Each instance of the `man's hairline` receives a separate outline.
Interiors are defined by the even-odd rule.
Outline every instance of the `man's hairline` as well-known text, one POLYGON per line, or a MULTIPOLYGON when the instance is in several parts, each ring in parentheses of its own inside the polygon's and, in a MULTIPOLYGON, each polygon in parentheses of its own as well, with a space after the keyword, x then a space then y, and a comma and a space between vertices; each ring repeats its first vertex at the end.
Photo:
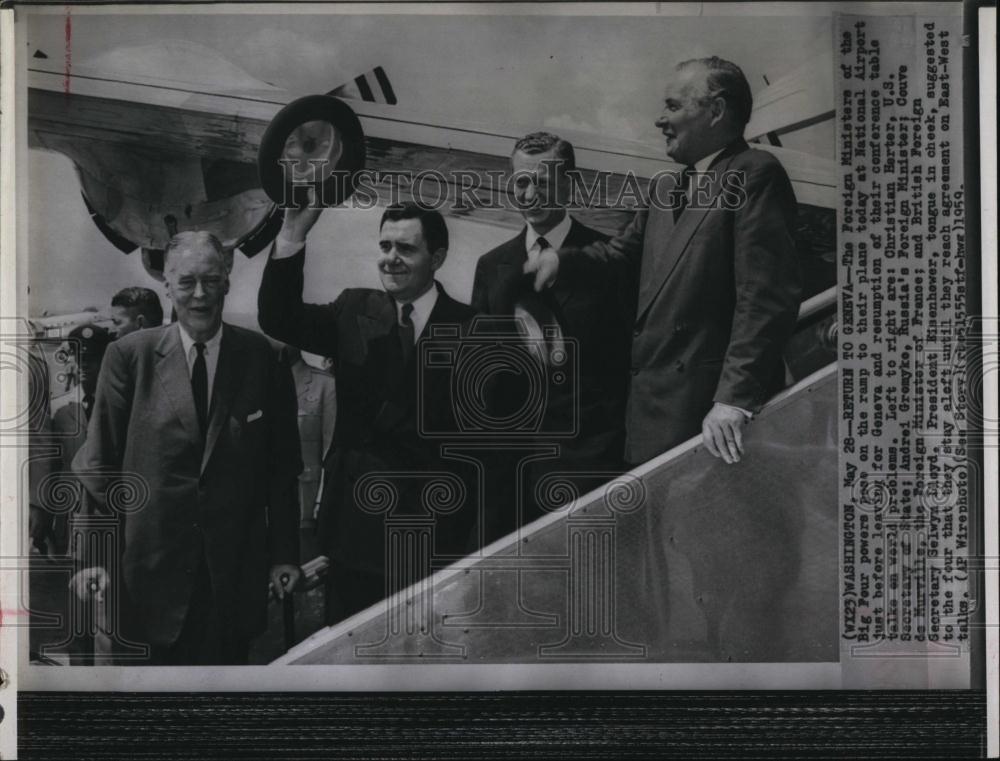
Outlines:
MULTIPOLYGON (((704 63, 696 59, 690 60, 677 63, 674 67, 675 74, 691 70, 700 69, 704 75, 699 84, 697 89, 701 91, 701 94, 697 95, 697 99, 711 98, 708 88, 708 79, 711 69, 704 63)), ((682 91, 686 95, 694 86, 692 81, 686 82, 682 91)))
POLYGON ((704 94, 698 94, 693 97, 687 94, 694 86, 692 82, 685 83, 683 92, 688 99, 701 105, 719 98, 723 99, 727 120, 730 124, 734 137, 743 137, 747 124, 738 124, 738 119, 721 92, 713 94, 708 91, 708 78, 711 72, 711 68, 698 59, 677 63, 674 71, 680 72, 701 67, 704 76, 698 89, 704 94))
MULTIPOLYGON (((171 266, 170 262, 175 257, 171 257, 172 252, 175 256, 179 253, 187 253, 193 250, 189 248, 176 247, 172 251, 168 249, 164 253, 164 267, 163 272, 165 277, 168 273, 176 270, 176 265, 171 266)), ((225 256, 223 251, 217 249, 213 246, 206 246, 205 250, 212 252, 220 262, 223 275, 228 278, 229 272, 225 256)))
MULTIPOLYGON (((417 221, 419 224, 421 239, 421 243, 432 257, 439 251, 444 251, 446 256, 449 249, 445 246, 439 246, 436 250, 431 250, 428 244, 427 237, 425 232, 422 218, 418 217, 408 217, 399 219, 384 219, 380 222, 379 233, 381 233, 386 223, 395 222, 417 221)), ((381 236, 379 241, 381 244, 381 236)))
MULTIPOLYGON (((525 156, 530 157, 540 156, 546 154, 551 154, 553 158, 540 160, 540 163, 556 165, 559 168, 563 168, 564 173, 572 170, 566 167, 570 160, 558 155, 558 143, 544 150, 532 152, 527 151, 522 148, 515 147, 510 154, 509 159, 512 170, 514 156, 519 153, 525 156)), ((567 141, 561 139, 562 142, 569 144, 575 153, 575 148, 567 141)), ((576 168, 574 163, 574 169, 576 168)))
POLYGON ((120 305, 112 305, 112 310, 118 309, 123 310, 129 317, 133 321, 137 318, 144 315, 142 309, 138 304, 128 305, 120 305))

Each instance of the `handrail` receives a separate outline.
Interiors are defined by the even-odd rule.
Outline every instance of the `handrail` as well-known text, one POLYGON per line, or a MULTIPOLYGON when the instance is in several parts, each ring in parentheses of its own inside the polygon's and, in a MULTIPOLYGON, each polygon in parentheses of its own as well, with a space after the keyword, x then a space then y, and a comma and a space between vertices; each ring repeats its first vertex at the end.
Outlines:
MULTIPOLYGON (((475 566, 482 556, 497 553, 521 536, 525 530, 537 530, 562 518, 558 515, 550 514, 521 529, 510 536, 501 538, 469 557, 458 560, 446 568, 437 570, 433 574, 435 583, 439 583, 450 576, 475 566)), ((837 287, 833 286, 803 301, 798 314, 797 329, 802 330, 836 313, 837 305, 837 287)), ((640 466, 630 474, 640 477, 662 466, 667 462, 702 444, 700 434, 640 466)), ((330 566, 327 556, 320 556, 303 566, 303 581, 296 591, 306 591, 318 586, 330 566)), ((781 392, 765 406, 765 410, 780 405, 799 389, 811 385, 837 369, 834 363, 815 372, 781 392)), ((369 609, 327 628, 319 630, 294 648, 298 652, 302 645, 318 635, 333 636, 342 629, 347 631, 371 614, 369 609)), ((603 486, 576 500, 578 505, 586 504, 597 491, 603 493, 603 486)), ((412 589, 404 591, 403 595, 417 591, 417 584, 412 589)), ((275 662, 283 662, 285 656, 275 662)))
MULTIPOLYGON (((835 310, 837 302, 837 287, 833 286, 813 296, 802 302, 799 312, 797 326, 806 327, 827 316, 835 310)), ((330 562, 328 557, 321 555, 309 561, 302 566, 303 578, 296 591, 304 592, 313 589, 319 585, 329 568, 330 562)))
MULTIPOLYGON (((300 567, 302 575, 299 583, 294 591, 297 592, 303 592, 311 590, 319 586, 329 568, 330 564, 329 558, 325 555, 320 555, 302 564, 300 567)), ((269 601, 277 601, 273 585, 269 583, 269 601)))
MULTIPOLYGON (((576 499, 570 510, 545 515, 470 555, 434 572, 429 579, 422 580, 398 592, 397 599, 404 599, 422 594, 429 588, 437 588, 449 580, 472 569, 486 557, 498 555, 523 541, 524 536, 538 532, 557 522, 565 520, 566 514, 585 508, 588 503, 604 498, 607 485, 602 485, 576 499)), ((384 600, 328 627, 318 630, 271 663, 275 665, 292 663, 321 644, 334 640, 360 627, 374 616, 384 615, 385 609, 384 600)), ((786 404, 799 392, 825 381, 836 372, 837 366, 835 362, 811 374, 781 392, 765 405, 760 414, 767 415, 786 404)), ((628 476, 641 478, 702 445, 699 434, 630 471, 628 476)))
POLYGON ((800 307, 797 320, 797 328, 807 327, 836 312, 837 302, 837 287, 833 286, 803 301, 800 307))

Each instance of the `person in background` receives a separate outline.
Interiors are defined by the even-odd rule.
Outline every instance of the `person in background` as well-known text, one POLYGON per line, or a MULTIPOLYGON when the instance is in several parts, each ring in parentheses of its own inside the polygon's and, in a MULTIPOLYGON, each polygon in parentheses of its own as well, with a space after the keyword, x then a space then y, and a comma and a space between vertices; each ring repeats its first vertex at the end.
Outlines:
POLYGON ((336 390, 334 378, 328 372, 313 367, 304 360, 300 351, 294 347, 288 346, 283 349, 283 361, 290 366, 295 384, 298 402, 298 424, 303 466, 299 479, 300 527, 300 556, 304 563, 320 554, 316 536, 316 518, 321 498, 323 463, 331 445, 336 421, 336 390))
POLYGON ((163 324, 163 312, 159 297, 152 289, 134 286, 124 288, 114 295, 111 301, 112 312, 111 317, 117 332, 117 339, 140 329, 158 327, 163 324))
POLYGON ((50 447, 57 442, 53 437, 50 395, 50 374, 43 350, 38 344, 32 344, 27 353, 29 372, 28 404, 29 414, 28 424, 29 438, 29 536, 33 549, 44 555, 55 554, 52 538, 53 515, 44 507, 40 488, 45 480, 54 469, 54 458, 48 454, 50 447))
MULTIPOLYGON (((74 457, 86 441, 88 425, 94 408, 96 391, 103 359, 113 337, 107 329, 92 323, 76 326, 68 335, 66 344, 69 355, 75 360, 79 385, 79 397, 59 407, 52 416, 52 428, 55 440, 60 448, 62 468, 69 473, 74 457)), ((57 554, 63 554, 68 550, 69 530, 69 515, 80 507, 76 505, 71 511, 64 511, 52 516, 51 527, 52 547, 57 554)))

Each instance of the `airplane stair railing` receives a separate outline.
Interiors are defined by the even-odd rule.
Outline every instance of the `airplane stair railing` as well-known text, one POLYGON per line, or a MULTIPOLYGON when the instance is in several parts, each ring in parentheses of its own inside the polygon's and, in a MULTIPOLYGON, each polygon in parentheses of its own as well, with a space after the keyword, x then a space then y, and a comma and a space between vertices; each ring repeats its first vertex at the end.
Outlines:
POLYGON ((798 329, 787 351, 790 386, 769 403, 746 429, 746 453, 740 464, 728 465, 710 456, 697 437, 575 500, 554 508, 551 513, 342 622, 316 632, 274 662, 288 664, 356 664, 422 662, 502 663, 615 661, 656 662, 829 662, 838 660, 838 571, 836 290, 832 288, 802 303, 798 329))

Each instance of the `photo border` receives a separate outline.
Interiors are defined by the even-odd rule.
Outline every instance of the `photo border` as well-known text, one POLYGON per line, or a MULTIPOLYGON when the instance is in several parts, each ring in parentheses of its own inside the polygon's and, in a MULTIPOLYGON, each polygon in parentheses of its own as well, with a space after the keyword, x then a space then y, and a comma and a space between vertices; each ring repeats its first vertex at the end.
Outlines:
MULTIPOLYGON (((300 728, 298 757, 443 757, 522 758, 641 757, 660 758, 671 752, 774 756, 779 755, 985 755, 986 690, 932 691, 888 691, 606 692, 408 693, 149 693, 21 692, 12 712, 8 697, 17 684, 9 679, 0 697, 6 723, 16 716, 24 744, 21 757, 126 758, 141 748, 154 752, 168 748, 179 757, 226 747, 226 753, 250 758, 289 755, 290 732, 300 728), (508 741, 491 735, 483 729, 491 716, 508 729, 508 741), (413 731, 414 724, 438 729, 422 737, 424 730, 413 731), (781 741, 773 739, 777 720, 781 741)), ((970 264, 979 252, 978 200, 979 92, 975 68, 965 67, 966 176, 970 264)), ((977 61, 977 35, 969 30, 979 8, 994 6, 984 0, 966 0, 967 60, 977 61)), ((4 3, 3 6, 117 5, 112 2, 41 2, 4 3)), ((976 293, 982 263, 969 269, 969 293, 976 293)), ((168 5, 209 5, 186 0, 168 5)), ((996 627, 986 629, 996 647, 996 627)), ((17 226, 17 240, 25 236, 24 225, 17 226)), ((14 204, 5 196, 4 215, 14 204)), ((9 285, 5 283, 0 300, 6 301, 9 285)), ((854 9, 873 4, 847 3, 854 9)), ((992 721, 995 734, 995 690, 992 721)))

